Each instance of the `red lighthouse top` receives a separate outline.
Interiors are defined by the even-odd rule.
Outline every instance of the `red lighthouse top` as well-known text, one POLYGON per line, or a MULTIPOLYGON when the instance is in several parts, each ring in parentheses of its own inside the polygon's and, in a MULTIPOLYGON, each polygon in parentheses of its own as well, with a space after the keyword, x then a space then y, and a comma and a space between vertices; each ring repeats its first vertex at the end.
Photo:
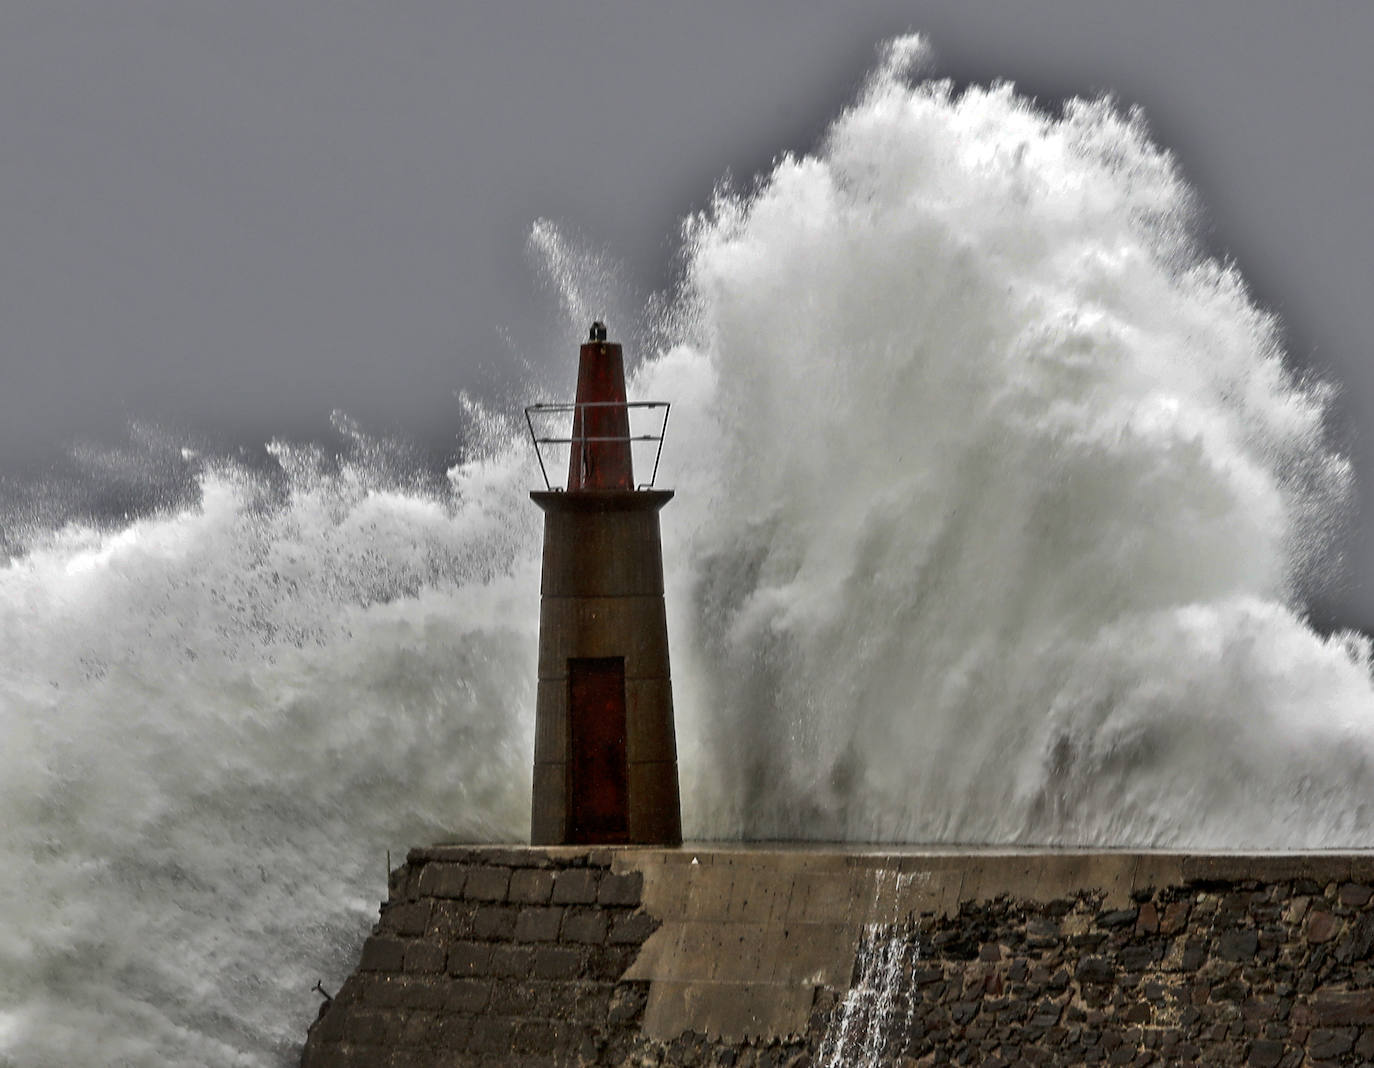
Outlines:
POLYGON ((526 417, 547 487, 548 475, 540 445, 569 445, 569 463, 566 490, 570 493, 606 491, 630 491, 652 487, 657 472, 669 407, 665 402, 627 402, 622 346, 607 340, 607 327, 600 320, 592 324, 589 340, 580 346, 576 395, 574 404, 537 404, 526 407, 526 417), (658 451, 654 458, 653 473, 646 485, 635 487, 632 450, 634 442, 657 443, 658 451), (570 437, 541 436, 535 430, 534 415, 545 416, 572 413, 570 437), (630 409, 662 409, 658 433, 631 434, 630 409))
POLYGON ((622 350, 618 343, 608 342, 605 324, 593 322, 589 341, 581 345, 573 422, 567 490, 571 492, 587 490, 634 489, 634 482, 622 350))

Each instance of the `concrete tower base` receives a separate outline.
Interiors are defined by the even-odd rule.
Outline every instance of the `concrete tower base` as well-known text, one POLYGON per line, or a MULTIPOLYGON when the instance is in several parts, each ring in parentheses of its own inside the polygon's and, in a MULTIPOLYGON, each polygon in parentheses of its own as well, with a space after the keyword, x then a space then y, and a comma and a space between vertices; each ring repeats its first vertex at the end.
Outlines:
POLYGON ((531 841, 536 844, 589 843, 678 844, 681 840, 679 792, 663 582, 659 511, 674 495, 668 490, 585 490, 578 492, 535 492, 530 495, 545 513, 531 841))

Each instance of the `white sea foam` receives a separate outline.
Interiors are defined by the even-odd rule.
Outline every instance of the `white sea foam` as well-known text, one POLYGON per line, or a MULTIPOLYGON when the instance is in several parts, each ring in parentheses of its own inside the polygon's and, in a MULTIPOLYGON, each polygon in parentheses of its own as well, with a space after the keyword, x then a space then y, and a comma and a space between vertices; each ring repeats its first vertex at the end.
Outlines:
POLYGON ((694 751, 684 762, 698 828, 732 834, 930 841, 1282 846, 1374 844, 1368 820, 1374 729, 1367 646, 1348 634, 1323 641, 1305 626, 1292 600, 1306 569, 1319 567, 1324 522, 1346 492, 1348 465, 1322 447, 1323 393, 1285 372, 1274 321, 1253 305, 1235 271, 1200 258, 1188 243, 1189 196, 1171 159, 1148 141, 1142 122, 1103 103, 1074 102, 1055 120, 1002 87, 955 93, 944 83, 906 84, 898 48, 857 104, 836 122, 819 154, 783 160, 749 196, 725 196, 691 229, 682 341, 641 373, 640 389, 686 398, 668 473, 683 498, 672 530, 685 647, 712 670, 691 672, 694 751))
MULTIPOLYGON (((747 194, 725 195, 687 230, 685 283, 631 392, 675 402, 660 481, 679 490, 663 517, 687 834, 1257 847, 1369 846, 1374 717, 1367 644, 1351 634, 1323 639, 1304 626, 1297 599, 1349 480, 1345 463, 1322 446, 1323 393, 1286 372, 1274 322, 1251 303, 1235 271, 1199 258, 1187 240, 1189 192, 1138 120, 1102 103, 1074 103, 1052 118, 1000 87, 956 93, 941 83, 908 84, 915 43, 902 41, 814 156, 784 159, 747 194)), ((340 465, 308 448, 277 446, 278 480, 204 460, 197 503, 120 526, 7 531, 21 549, 0 577, 0 1063, 19 1065, 287 1064, 314 1012, 313 983, 347 973, 384 889, 384 851, 445 837, 520 839, 527 827, 540 515, 524 496, 538 472, 512 421, 467 410, 478 446, 442 488, 425 488, 360 439, 340 465)), ((533 245, 575 255, 545 223, 533 245)))
POLYGON ((5 902, 0 930, 0 1062, 27 1065, 267 1064, 288 1059, 311 1016, 311 986, 322 977, 336 985, 385 895, 385 852, 454 834, 472 840, 518 836, 526 821, 535 626, 537 525, 521 495, 533 472, 511 454, 454 471, 452 496, 440 499, 378 482, 362 457, 332 472, 309 451, 279 449, 290 491, 278 501, 242 471, 205 471, 200 507, 136 522, 115 533, 66 528, 40 537, 0 575, 0 812, 0 899, 5 902))

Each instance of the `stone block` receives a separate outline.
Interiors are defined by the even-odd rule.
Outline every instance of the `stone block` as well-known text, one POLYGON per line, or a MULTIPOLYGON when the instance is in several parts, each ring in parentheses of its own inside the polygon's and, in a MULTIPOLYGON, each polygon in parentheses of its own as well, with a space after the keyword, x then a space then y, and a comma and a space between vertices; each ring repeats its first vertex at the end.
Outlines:
POLYGON ((370 973, 365 976, 367 981, 361 989, 359 1000, 370 1008, 383 1009, 392 1009, 403 1006, 410 1008, 432 1009, 440 1006, 423 1003, 427 1000, 421 991, 413 988, 427 984, 427 980, 390 973, 370 973))
POLYGON ((436 844, 434 845, 412 847, 407 853, 407 862, 412 866, 417 868, 430 861, 469 863, 479 856, 480 847, 466 846, 454 844, 436 844))
POLYGON ((570 1019, 574 1015, 576 999, 583 990, 583 984, 575 981, 512 979, 497 980, 493 988, 491 999, 487 1011, 488 1015, 532 1017, 554 1020, 570 1019))
POLYGON ((577 948, 568 946, 540 945, 535 948, 530 974, 535 979, 575 979, 581 974, 583 966, 583 951, 577 948))
POLYGON ((1315 991, 1307 1002, 1296 1004, 1292 1011, 1292 1021, 1297 1026, 1336 1027, 1353 1025, 1362 1026, 1374 1025, 1374 988, 1354 991, 1315 991))
POLYGON ((440 1016, 434 1021, 429 1031, 429 1042, 442 1051, 459 1050, 464 1048, 469 1040, 474 1023, 471 1016, 448 1013, 440 1016))
POLYGON ((596 946, 589 948, 585 971, 586 977, 593 980, 614 981, 621 979, 637 953, 633 946, 596 946))
POLYGON ((561 933, 562 940, 567 942, 589 944, 599 944, 605 941, 607 930, 607 918, 603 911, 596 909, 585 909, 569 908, 564 915, 561 933))
POLYGON ((514 929, 514 939, 519 942, 549 942, 558 941, 564 909, 557 907, 524 908, 519 912, 514 929))
POLYGON ((449 982, 444 1008, 450 1012, 475 1014, 483 1011, 489 1003, 493 985, 489 980, 473 979, 457 979, 449 982))
POLYGON ((424 940, 414 940, 407 944, 404 953, 404 971, 408 973, 420 973, 435 974, 445 972, 446 952, 442 945, 424 940))
POLYGON ((547 848, 536 846, 520 846, 496 847, 488 846, 481 849, 479 855, 483 863, 489 865, 516 868, 551 868, 554 863, 547 848))
POLYGON ((551 899, 554 904, 593 904, 597 900, 599 872, 587 869, 569 869, 556 872, 553 886, 551 899))
POLYGON ((1307 924, 1307 940, 1312 943, 1319 944, 1329 942, 1339 931, 1342 922, 1333 913, 1324 910, 1310 912, 1307 924))
POLYGON ((1330 1060, 1341 1056, 1351 1050, 1357 1037, 1355 1028, 1342 1028, 1328 1029, 1320 1028, 1312 1030, 1308 1038, 1307 1051, 1309 1056, 1317 1061, 1330 1060))
POLYGON ((386 1045, 344 1043, 335 1048, 329 1060, 327 1068, 376 1068, 387 1063, 390 1050, 386 1045))
POLYGON ((472 938, 472 921, 478 906, 471 902, 452 900, 433 901, 428 926, 424 935, 433 940, 445 943, 456 940, 472 938))
POLYGON ((1345 937, 1341 939, 1336 949, 1336 958, 1345 964, 1366 959, 1374 949, 1374 917, 1365 914, 1355 921, 1345 937))
POLYGON ((552 871, 533 869, 520 869, 512 873, 508 891, 508 900, 513 903, 524 904, 544 904, 550 900, 555 875, 552 871))
POLYGON ((517 909, 496 905, 490 905, 479 908, 473 917, 473 938, 481 940, 508 940, 513 936, 517 915, 517 909))
POLYGON ((514 1045, 515 1052, 525 1053, 539 1053, 551 1055, 562 1052, 558 1046, 559 1034, 554 1022, 541 1020, 527 1020, 518 1025, 514 1045))
POLYGON ((494 985, 489 1006, 490 1013, 501 1016, 534 1017, 553 1015, 557 1009, 549 995, 548 984, 517 981, 502 981, 494 985))
POLYGON ((402 936, 419 936, 424 934, 428 926, 432 907, 430 902, 421 900, 396 904, 386 907, 382 913, 380 920, 380 929, 402 936))
POLYGON ((611 997, 614 990, 614 984, 609 982, 587 982, 576 983, 577 988, 571 1004, 569 1019, 599 1025, 604 1021, 608 1013, 611 997))
POLYGON ((603 906, 614 906, 637 907, 640 903, 644 878, 640 872, 622 874, 606 874, 601 878, 597 891, 596 901, 603 906))
POLYGON ((1096 984, 1102 984, 1111 983, 1115 978, 1115 967, 1110 960, 1100 957, 1088 957, 1081 960, 1075 973, 1075 978, 1079 983, 1096 984))
POLYGON ((342 1039, 350 1043, 376 1045, 385 1045, 400 1035, 400 1026, 393 1014, 380 1012, 356 1011, 350 1014, 343 1029, 342 1039))
POLYGON ((468 873, 466 866, 452 863, 429 862, 419 871, 418 890, 422 896, 445 898, 458 898, 462 896, 464 886, 468 873))
POLYGON ((1165 935, 1176 935, 1184 929, 1188 921, 1192 903, 1186 900, 1170 902, 1165 908, 1164 914, 1160 921, 1160 932, 1165 935))
POLYGON ((511 876, 511 869, 503 867, 479 867, 471 870, 467 873, 463 889, 464 898, 481 902, 500 902, 506 899, 511 876))
POLYGON ((459 942, 450 946, 448 952, 448 973, 456 977, 484 976, 489 974, 492 945, 474 942, 459 942))
POLYGON ((489 968, 490 974, 500 977, 515 977, 524 978, 529 976, 533 961, 533 949, 527 946, 505 945, 499 944, 493 947, 489 968))
POLYGON ((1111 910, 1101 912, 1094 918, 1097 926, 1109 929, 1134 925, 1138 915, 1138 910, 1132 906, 1131 908, 1111 910))
POLYGON ((1253 959, 1258 949, 1259 939, 1258 932, 1252 929, 1235 931, 1225 931, 1218 939, 1216 952, 1219 959, 1235 962, 1245 962, 1253 959))
POLYGON ((359 970, 368 971, 398 972, 402 970, 406 945, 402 940, 380 936, 371 936, 364 945, 359 965, 359 970))
POLYGON ((426 1011, 412 1011, 405 1016, 397 1041, 401 1047, 411 1049, 430 1046, 433 1040, 433 1028, 439 1017, 438 1012, 426 1011))
POLYGON ((510 1018, 491 1015, 485 1015, 475 1018, 468 1040, 467 1047, 470 1051, 491 1056, 498 1056, 508 1055, 513 1047, 518 1021, 510 1018))

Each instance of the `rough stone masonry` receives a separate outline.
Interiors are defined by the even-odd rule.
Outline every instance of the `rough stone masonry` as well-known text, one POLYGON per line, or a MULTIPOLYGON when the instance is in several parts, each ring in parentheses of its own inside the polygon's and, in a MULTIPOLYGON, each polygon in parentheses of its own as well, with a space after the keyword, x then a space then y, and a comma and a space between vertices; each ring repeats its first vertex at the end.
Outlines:
POLYGON ((874 852, 774 847, 667 850, 442 846, 415 850, 392 876, 389 900, 353 974, 311 1027, 301 1063, 307 1068, 616 1065, 1173 1065, 1319 1066, 1374 1063, 1374 855, 1195 855, 1112 852, 874 852))

